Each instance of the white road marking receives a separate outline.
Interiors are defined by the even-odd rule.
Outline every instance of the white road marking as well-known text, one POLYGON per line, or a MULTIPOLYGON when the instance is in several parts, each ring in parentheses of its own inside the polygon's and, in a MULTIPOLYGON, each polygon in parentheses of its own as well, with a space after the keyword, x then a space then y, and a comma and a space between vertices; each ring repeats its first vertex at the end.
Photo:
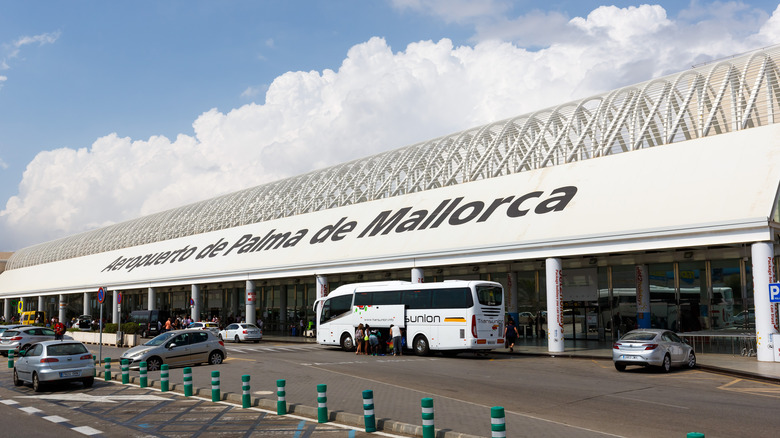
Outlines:
POLYGON ((80 426, 82 427, 77 427, 70 429, 72 430, 88 436, 102 434, 103 432, 99 430, 92 428, 88 426, 80 426))
POLYGON ((43 417, 44 419, 54 423, 68 422, 69 420, 66 419, 62 417, 55 415, 51 415, 53 416, 47 416, 43 417))
POLYGON ((35 413, 42 412, 41 410, 34 407, 26 407, 22 408, 19 408, 20 410, 31 414, 35 413))
POLYGON ((165 401, 169 400, 168 398, 151 395, 121 395, 99 396, 94 396, 87 394, 70 393, 72 394, 64 394, 60 395, 56 394, 50 394, 34 396, 21 396, 18 398, 29 398, 50 400, 65 401, 88 402, 117 403, 121 401, 165 401))

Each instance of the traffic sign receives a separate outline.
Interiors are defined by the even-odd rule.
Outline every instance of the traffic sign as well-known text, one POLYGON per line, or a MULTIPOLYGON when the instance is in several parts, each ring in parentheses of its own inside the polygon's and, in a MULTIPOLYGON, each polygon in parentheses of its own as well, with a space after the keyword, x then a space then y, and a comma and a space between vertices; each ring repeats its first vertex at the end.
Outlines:
POLYGON ((189 302, 191 307, 194 307, 195 303, 194 299, 192 298, 190 298, 189 302))
POLYGON ((769 286, 769 296, 770 300, 768 301, 775 303, 780 303, 780 283, 770 283, 769 286))
POLYGON ((123 293, 119 292, 117 294, 117 304, 121 304, 122 302, 122 294, 123 293))
POLYGON ((105 299, 105 292, 103 287, 99 288, 97 297, 98 301, 100 304, 104 303, 105 299))
POLYGON ((23 302, 24 301, 20 300, 18 302, 18 312, 21 313, 23 312, 23 302))

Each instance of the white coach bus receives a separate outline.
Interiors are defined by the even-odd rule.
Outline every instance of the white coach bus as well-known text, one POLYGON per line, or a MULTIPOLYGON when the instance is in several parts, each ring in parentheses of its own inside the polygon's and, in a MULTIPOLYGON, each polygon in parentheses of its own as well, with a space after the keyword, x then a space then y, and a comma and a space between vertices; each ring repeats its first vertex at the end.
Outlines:
POLYGON ((317 324, 316 336, 318 344, 339 346, 348 351, 355 348, 354 336, 356 327, 361 323, 380 329, 386 333, 391 324, 401 326, 406 345, 410 346, 417 355, 426 355, 432 350, 441 351, 445 354, 455 354, 460 351, 484 351, 503 347, 504 312, 503 289, 499 283, 487 281, 472 281, 453 280, 437 283, 414 283, 403 281, 360 283, 343 285, 334 290, 326 297, 317 300, 314 305, 317 324))

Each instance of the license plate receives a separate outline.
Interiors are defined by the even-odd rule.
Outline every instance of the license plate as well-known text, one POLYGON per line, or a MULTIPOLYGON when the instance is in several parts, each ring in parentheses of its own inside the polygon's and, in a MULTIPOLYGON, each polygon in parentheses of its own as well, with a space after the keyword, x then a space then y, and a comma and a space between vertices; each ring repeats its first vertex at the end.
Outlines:
POLYGON ((76 377, 80 376, 80 372, 78 371, 71 371, 69 372, 60 372, 59 374, 61 378, 68 377, 76 377))
POLYGON ((624 355, 623 354, 622 359, 636 359, 639 357, 632 355, 624 355))
POLYGON ((248 334, 256 334, 259 332, 255 331, 249 331, 248 334))

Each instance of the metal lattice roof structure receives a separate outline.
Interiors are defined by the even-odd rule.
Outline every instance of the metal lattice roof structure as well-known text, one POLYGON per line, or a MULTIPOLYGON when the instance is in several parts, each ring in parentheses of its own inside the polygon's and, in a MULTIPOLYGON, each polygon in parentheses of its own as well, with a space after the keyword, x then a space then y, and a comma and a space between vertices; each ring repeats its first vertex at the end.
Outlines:
POLYGON ((8 261, 7 270, 41 264, 333 208, 558 165, 772 124, 780 107, 779 67, 780 45, 768 48, 580 100, 467 130, 461 132, 282 180, 19 250, 8 261))

